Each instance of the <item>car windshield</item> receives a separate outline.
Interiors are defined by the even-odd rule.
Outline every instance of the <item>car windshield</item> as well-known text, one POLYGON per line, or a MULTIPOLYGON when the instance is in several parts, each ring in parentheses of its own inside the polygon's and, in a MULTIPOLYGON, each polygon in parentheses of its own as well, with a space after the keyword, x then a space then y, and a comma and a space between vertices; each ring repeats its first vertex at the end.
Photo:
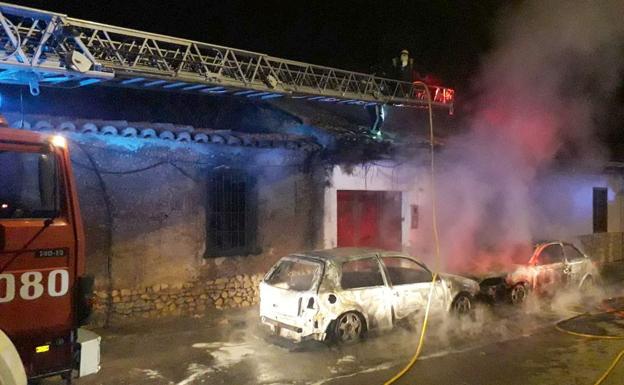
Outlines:
POLYGON ((297 291, 307 291, 312 289, 319 280, 322 270, 322 263, 306 259, 294 257, 282 259, 265 282, 271 285, 280 288, 297 291))
POLYGON ((24 152, 0 151, 0 218, 44 218, 53 216, 58 209, 57 161, 53 154, 24 152))

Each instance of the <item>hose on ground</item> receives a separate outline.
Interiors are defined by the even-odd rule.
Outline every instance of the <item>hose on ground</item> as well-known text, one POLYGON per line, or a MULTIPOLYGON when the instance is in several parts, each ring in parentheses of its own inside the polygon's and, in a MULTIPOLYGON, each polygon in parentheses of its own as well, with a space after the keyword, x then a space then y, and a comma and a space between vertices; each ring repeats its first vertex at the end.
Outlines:
MULTIPOLYGON (((565 328, 561 325, 565 322, 567 322, 589 314, 590 313, 583 313, 570 318, 559 321, 555 324, 555 329, 561 332, 578 337, 588 338, 593 339, 616 340, 624 340, 624 336, 596 335, 597 334, 584 333, 576 332, 565 328)), ((601 376, 593 385, 601 385, 609 376, 617 366, 624 356, 624 350, 621 350, 606 370, 601 376)), ((617 312, 619 311, 607 311, 609 312, 597 313, 600 314, 604 314, 617 312)))

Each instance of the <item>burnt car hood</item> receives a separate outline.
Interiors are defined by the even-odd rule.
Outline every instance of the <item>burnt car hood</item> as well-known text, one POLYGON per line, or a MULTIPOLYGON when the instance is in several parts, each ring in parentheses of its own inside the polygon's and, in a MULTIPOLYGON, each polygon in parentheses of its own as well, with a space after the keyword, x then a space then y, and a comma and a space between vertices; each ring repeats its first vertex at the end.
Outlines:
POLYGON ((461 276, 453 274, 447 273, 439 273, 440 277, 452 285, 453 291, 466 291, 470 293, 474 293, 479 290, 479 286, 476 280, 465 276, 461 276))
POLYGON ((508 266, 504 269, 502 268, 491 271, 474 273, 466 274, 465 276, 475 280, 479 282, 492 278, 504 278, 517 271, 517 270, 527 268, 528 265, 517 264, 513 264, 508 266))

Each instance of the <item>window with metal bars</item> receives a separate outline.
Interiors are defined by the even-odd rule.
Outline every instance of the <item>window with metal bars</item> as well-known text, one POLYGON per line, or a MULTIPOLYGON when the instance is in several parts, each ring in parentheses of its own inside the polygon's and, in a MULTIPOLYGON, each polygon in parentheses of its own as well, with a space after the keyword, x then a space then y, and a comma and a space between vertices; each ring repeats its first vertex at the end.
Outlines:
POLYGON ((208 179, 208 200, 206 217, 207 233, 206 257, 231 256, 258 253, 255 243, 256 237, 256 192, 254 179, 240 170, 222 169, 214 172, 208 179))

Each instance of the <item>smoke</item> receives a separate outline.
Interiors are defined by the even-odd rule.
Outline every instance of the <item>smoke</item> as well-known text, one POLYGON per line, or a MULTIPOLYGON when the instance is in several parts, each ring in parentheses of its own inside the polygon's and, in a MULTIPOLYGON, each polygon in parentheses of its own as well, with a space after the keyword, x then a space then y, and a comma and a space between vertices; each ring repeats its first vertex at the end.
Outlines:
MULTIPOLYGON (((624 12, 624 1, 610 0, 602 2, 553 0, 524 2, 504 15, 497 31, 498 46, 483 62, 481 71, 475 83, 479 96, 473 106, 467 133, 452 137, 438 157, 438 173, 436 180, 439 225, 446 268, 463 268, 492 261, 510 262, 519 251, 519 245, 529 245, 532 240, 546 236, 565 236, 564 226, 554 223, 551 216, 545 225, 543 212, 549 205, 536 199, 537 192, 554 196, 560 192, 552 182, 547 188, 538 188, 543 181, 548 181, 552 170, 559 163, 581 165, 586 169, 598 168, 604 161, 604 150, 594 139, 597 130, 595 120, 603 111, 604 102, 616 89, 619 84, 623 61, 624 24, 620 21, 624 12), (548 228, 557 229, 549 235, 548 228)), ((556 211, 573 210, 560 201, 556 211)))

